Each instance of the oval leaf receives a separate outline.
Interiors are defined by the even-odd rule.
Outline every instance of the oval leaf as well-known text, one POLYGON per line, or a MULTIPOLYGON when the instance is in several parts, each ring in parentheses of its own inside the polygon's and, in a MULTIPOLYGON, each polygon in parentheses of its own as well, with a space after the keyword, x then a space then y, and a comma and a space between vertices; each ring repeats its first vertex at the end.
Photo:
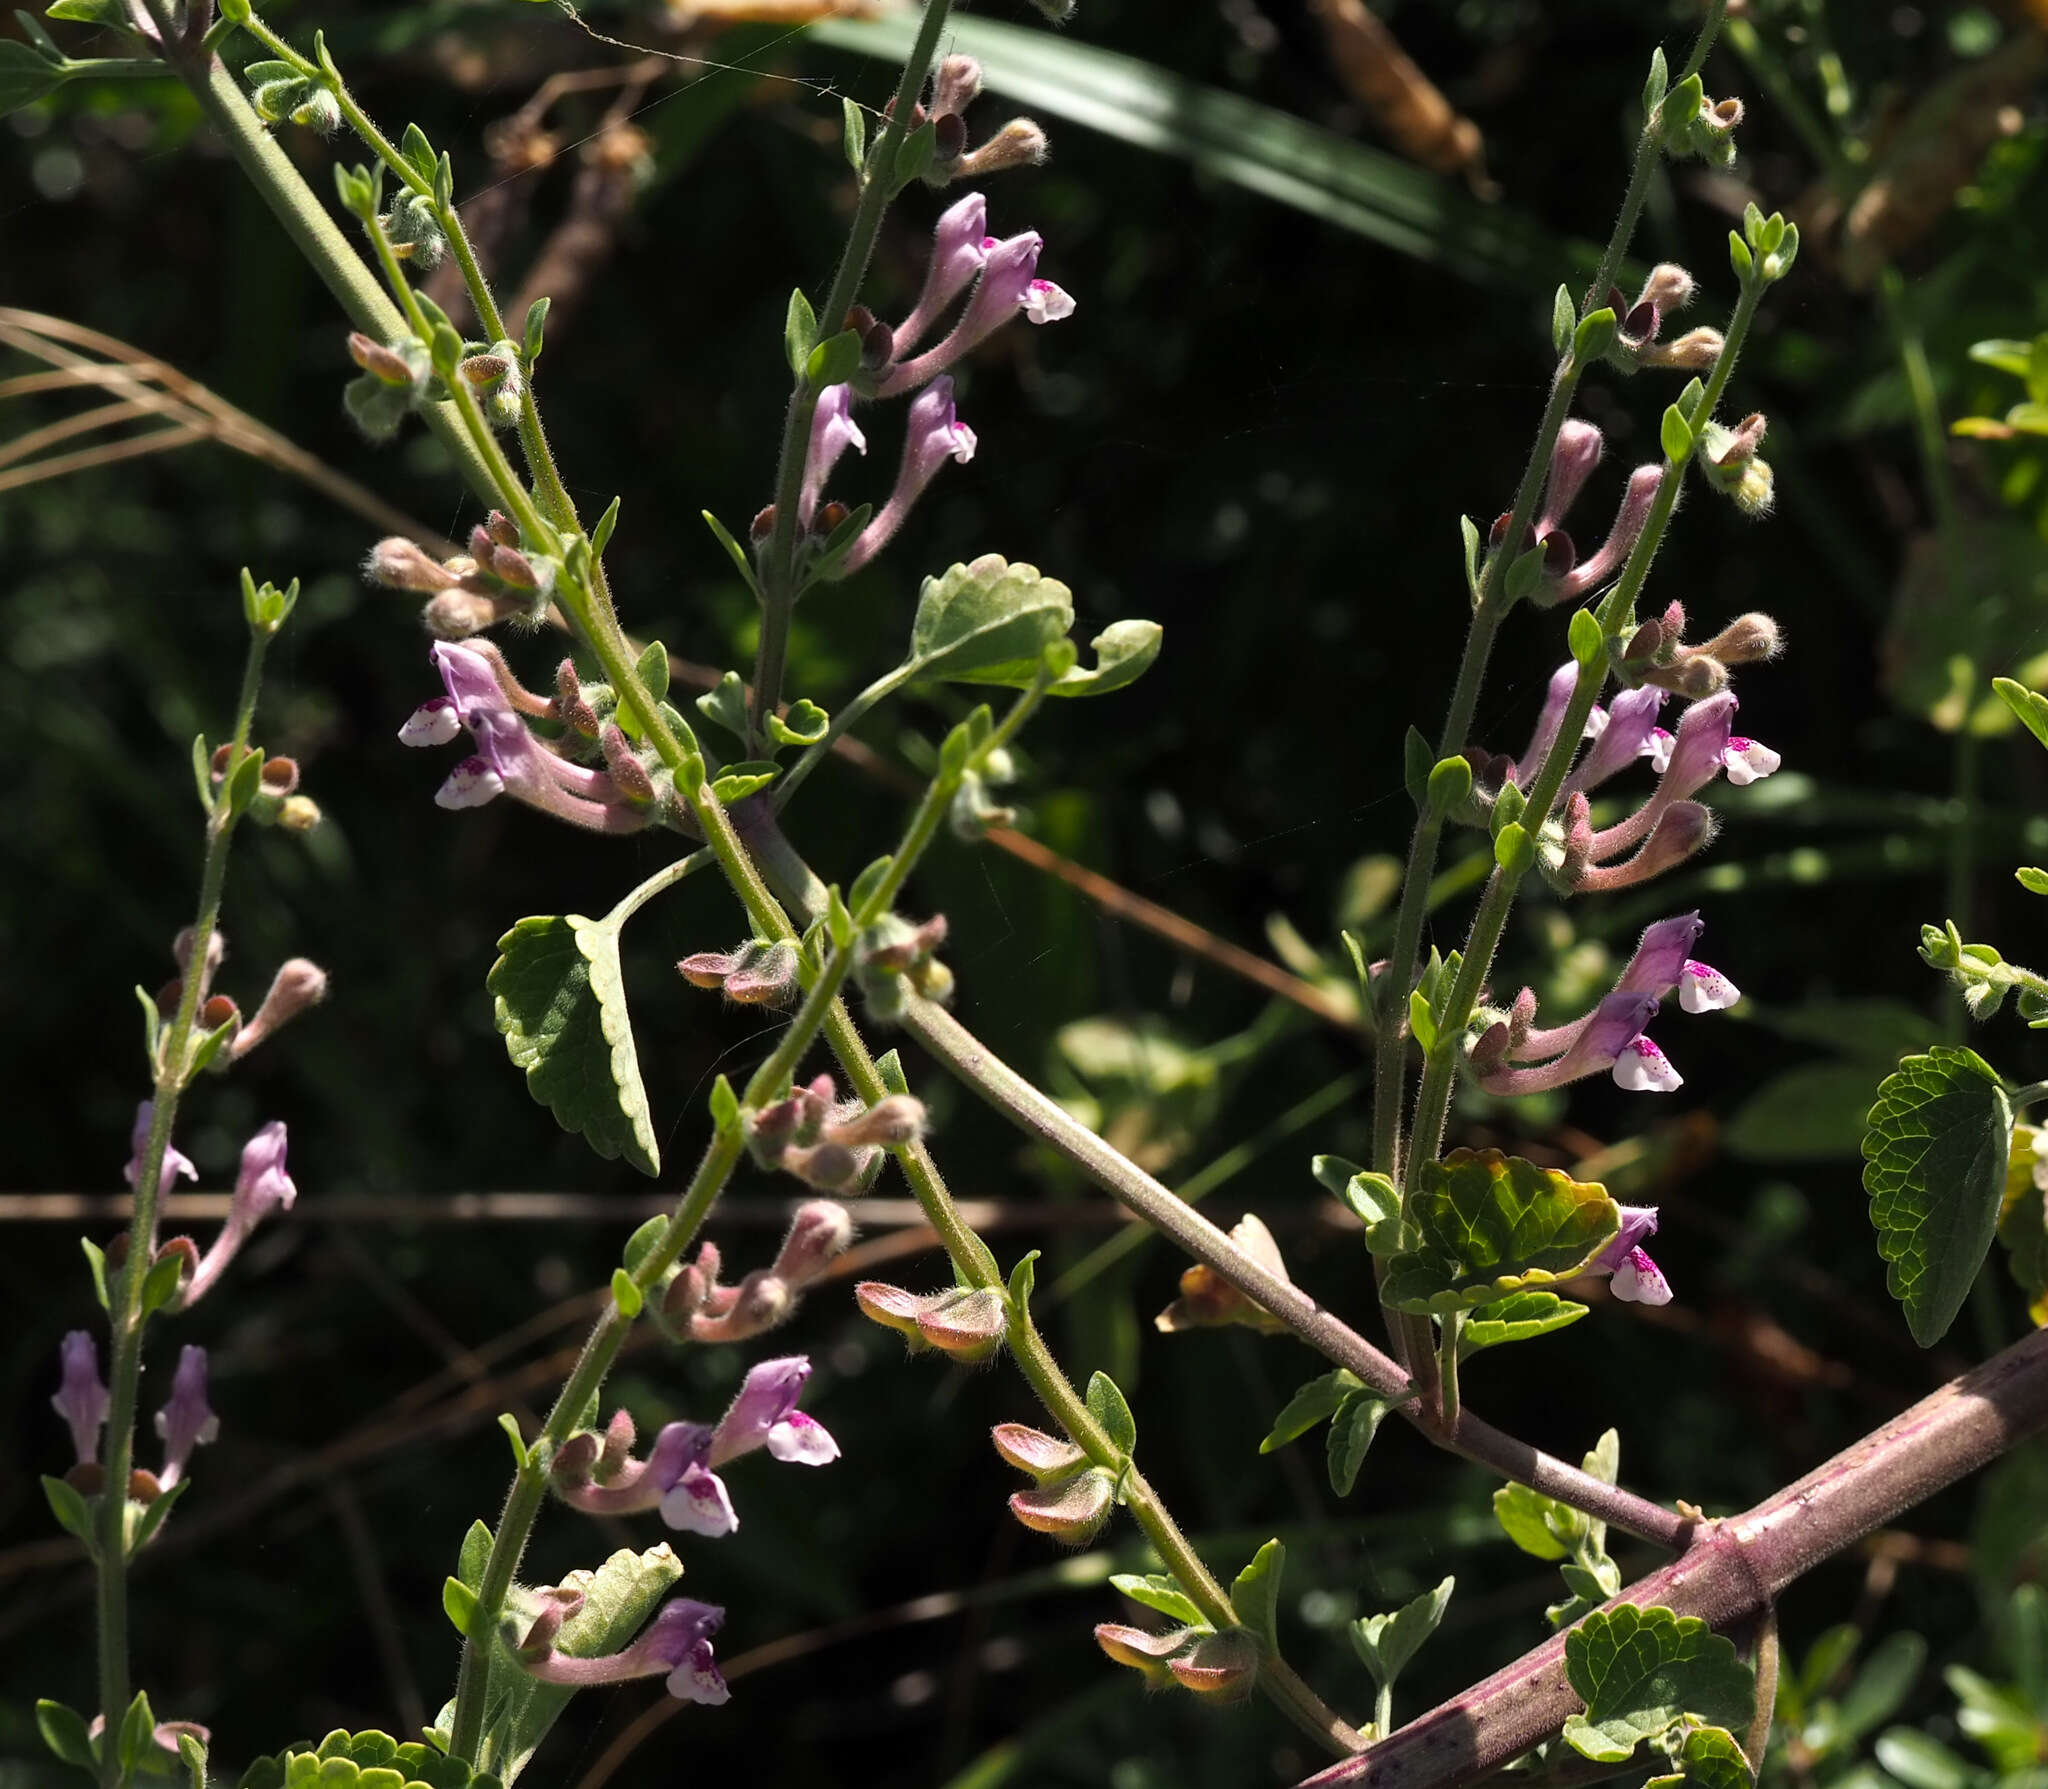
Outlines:
POLYGON ((1755 1680, 1726 1637, 1715 1634, 1704 1620, 1659 1607, 1639 1608, 1625 1604, 1607 1612, 1594 1612, 1565 1636, 1567 1681, 1588 1707, 1565 1724, 1564 1737, 1583 1757, 1612 1763, 1629 1756, 1641 1740, 1664 1732, 1682 1717, 1691 1716, 1706 1725, 1746 1731, 1755 1713, 1755 1680))
POLYGON ((1012 564, 993 554, 955 565, 939 578, 927 578, 922 586, 907 661, 916 676, 1027 688, 1037 677, 1042 649, 1066 635, 1074 619, 1071 590, 1027 564, 1012 564))
POLYGON ((1125 1397, 1112 1379, 1105 1373, 1098 1371, 1091 1378, 1085 1395, 1088 1408, 1120 1454, 1127 1456, 1135 1449, 1136 1439, 1135 1422, 1125 1397))
POLYGON ((1461 1360, 1488 1348, 1540 1336, 1570 1325, 1587 1314, 1587 1308, 1545 1291, 1521 1291, 1478 1308, 1470 1314, 1460 1334, 1458 1346, 1461 1360))
POLYGON ((2012 1121, 2010 1105, 1994 1070, 1968 1049, 1936 1045, 1923 1055, 1910 1056, 1880 1086, 1861 1147, 1866 1158, 1863 1176, 1880 1255, 1889 1265, 1887 1288, 1903 1305, 1909 1329, 1920 1346, 1929 1347, 1945 1333, 1959 1310, 1989 1247, 1998 1216, 2008 1163, 2012 1121))
POLYGON ((1355 1394, 1336 1410, 1327 1438, 1327 1469, 1332 1490, 1339 1497, 1348 1496, 1353 1489, 1367 1453, 1384 1417, 1393 1406, 1389 1401, 1372 1396, 1355 1394))
POLYGON ((1419 1248, 1392 1257, 1381 1291, 1389 1308, 1441 1314, 1487 1305, 1512 1293, 1582 1272, 1619 1230, 1619 1211, 1604 1188, 1493 1150, 1460 1150, 1420 1168, 1407 1204, 1407 1216, 1419 1234, 1419 1248))
POLYGON ((1277 1608, 1286 1555, 1283 1543, 1276 1538, 1263 1545, 1233 1583, 1230 1594, 1232 1606, 1247 1628, 1260 1638, 1269 1654, 1277 1654, 1277 1608))
POLYGON ((1363 1382, 1347 1370, 1339 1368, 1303 1385, 1275 1419, 1271 1431, 1259 1446, 1264 1455, 1296 1439, 1330 1417, 1354 1394, 1366 1390, 1363 1382))
POLYGON ((624 1158, 650 1177, 659 1171, 659 1150, 639 1070, 619 961, 617 928, 577 915, 524 918, 498 941, 501 955, 487 978, 497 1024, 513 1063, 526 1071, 529 1089, 565 1128, 581 1132, 601 1158, 624 1158))

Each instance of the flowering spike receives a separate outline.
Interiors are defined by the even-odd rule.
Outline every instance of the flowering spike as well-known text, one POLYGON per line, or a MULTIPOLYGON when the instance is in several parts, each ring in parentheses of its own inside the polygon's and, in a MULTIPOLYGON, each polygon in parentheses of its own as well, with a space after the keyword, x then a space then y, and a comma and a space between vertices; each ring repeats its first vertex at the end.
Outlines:
MULTIPOLYGON (((1071 316, 1075 300, 1051 282, 1038 279, 1035 271, 1044 240, 1034 231, 1004 239, 985 239, 981 276, 958 323, 944 340, 914 360, 900 361, 878 385, 878 395, 893 396, 919 388, 1020 312, 1036 324, 1071 316)), ((908 345, 903 331, 898 332, 899 350, 908 345)))
POLYGON ((67 1331, 60 1346, 61 1377, 59 1389, 50 1402, 70 1430, 77 1461, 81 1466, 96 1463, 100 1433, 106 1418, 110 1395, 99 1377, 96 1342, 88 1330, 67 1331))
POLYGON ((1086 1545, 1101 1530, 1115 1505, 1114 1478, 1103 1468, 1091 1468, 1069 1478, 1011 1495, 1008 1507, 1021 1523, 1068 1546, 1086 1545))

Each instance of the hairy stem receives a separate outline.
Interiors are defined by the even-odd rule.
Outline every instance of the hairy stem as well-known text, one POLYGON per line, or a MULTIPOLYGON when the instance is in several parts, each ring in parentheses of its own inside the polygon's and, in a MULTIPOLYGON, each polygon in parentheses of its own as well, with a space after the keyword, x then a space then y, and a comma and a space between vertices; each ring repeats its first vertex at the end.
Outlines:
POLYGON ((187 1073, 209 950, 217 925, 233 834, 239 817, 226 798, 230 780, 246 752, 270 634, 252 628, 243 670, 227 771, 206 826, 198 904, 181 973, 182 985, 177 1010, 161 1037, 153 1085, 152 1121, 137 1169, 124 1265, 109 1287, 110 1357, 105 1472, 96 1533, 97 1643, 100 1702, 109 1738, 101 1764, 102 1782, 110 1789, 122 1778, 115 1737, 130 1699, 127 1626, 127 1492, 134 1461, 134 1430, 146 1319, 142 1307, 143 1285, 154 1259, 163 1170, 187 1073))

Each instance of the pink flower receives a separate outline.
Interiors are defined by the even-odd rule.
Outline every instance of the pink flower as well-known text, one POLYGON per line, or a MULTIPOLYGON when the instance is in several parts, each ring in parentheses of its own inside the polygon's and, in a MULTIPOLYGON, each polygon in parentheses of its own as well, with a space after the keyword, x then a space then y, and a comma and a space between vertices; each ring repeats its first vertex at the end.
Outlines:
POLYGON ((934 378, 910 405, 906 437, 895 488, 883 509, 869 523, 843 559, 843 570, 850 573, 870 561, 892 538, 948 457, 962 464, 972 459, 978 443, 973 430, 958 420, 954 402, 954 383, 949 375, 934 378))
POLYGON ((78 1463, 90 1464, 96 1461, 100 1433, 106 1418, 110 1395, 99 1377, 96 1343, 89 1331, 77 1330, 65 1334, 60 1349, 61 1374, 59 1391, 50 1399, 53 1407, 69 1427, 78 1463))
POLYGON ((195 1446, 216 1441, 220 1424, 207 1402, 208 1357, 205 1348, 188 1345, 182 1348, 174 1377, 172 1396, 153 1419, 156 1432, 164 1442, 164 1465, 157 1478, 166 1491, 182 1478, 195 1446))

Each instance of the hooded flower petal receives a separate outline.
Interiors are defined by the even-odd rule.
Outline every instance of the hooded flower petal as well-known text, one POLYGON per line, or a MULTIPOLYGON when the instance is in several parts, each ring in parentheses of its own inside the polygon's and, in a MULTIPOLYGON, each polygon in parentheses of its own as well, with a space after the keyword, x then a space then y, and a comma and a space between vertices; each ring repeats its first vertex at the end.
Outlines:
POLYGON ((1048 280, 1034 278, 1027 286, 1020 307, 1027 321, 1036 326, 1071 316, 1076 308, 1076 301, 1062 288, 1048 280))
POLYGON ((481 807, 505 791, 505 783, 487 760, 480 756, 471 756, 460 763, 436 792, 434 799, 436 806, 452 811, 481 807))
POLYGON ((1660 1306, 1670 1302, 1673 1294, 1668 1282, 1646 1251, 1638 1247, 1613 1272, 1611 1286, 1614 1296, 1625 1301, 1660 1306))
POLYGON ((1742 998, 1740 989, 1718 971, 1701 962, 1688 960, 1684 963, 1678 982, 1680 1004, 1685 1012, 1697 1014, 1731 1007, 1742 998))
POLYGON ((1756 740, 1741 736, 1731 736, 1727 741, 1722 757, 1722 764, 1730 784, 1740 787, 1769 776, 1779 768, 1782 761, 1780 754, 1756 740))
POLYGON ((779 1461, 817 1466, 829 1463, 840 1457, 840 1450, 835 1440, 822 1424, 801 1411, 794 1411, 769 1429, 766 1444, 769 1454, 779 1461))
POLYGON ((410 747, 438 747, 452 742, 460 730, 460 721, 453 700, 445 696, 431 699, 415 710, 398 732, 399 742, 410 747))
POLYGON ((1639 1035, 1624 1048, 1614 1063, 1612 1074, 1615 1084, 1632 1091, 1672 1092, 1684 1083, 1682 1078, 1656 1044, 1647 1037, 1639 1035))
POLYGON ((692 1466, 662 1495, 658 1508, 663 1521, 669 1528, 717 1539, 737 1530, 737 1515, 723 1481, 714 1473, 700 1466, 692 1466))

